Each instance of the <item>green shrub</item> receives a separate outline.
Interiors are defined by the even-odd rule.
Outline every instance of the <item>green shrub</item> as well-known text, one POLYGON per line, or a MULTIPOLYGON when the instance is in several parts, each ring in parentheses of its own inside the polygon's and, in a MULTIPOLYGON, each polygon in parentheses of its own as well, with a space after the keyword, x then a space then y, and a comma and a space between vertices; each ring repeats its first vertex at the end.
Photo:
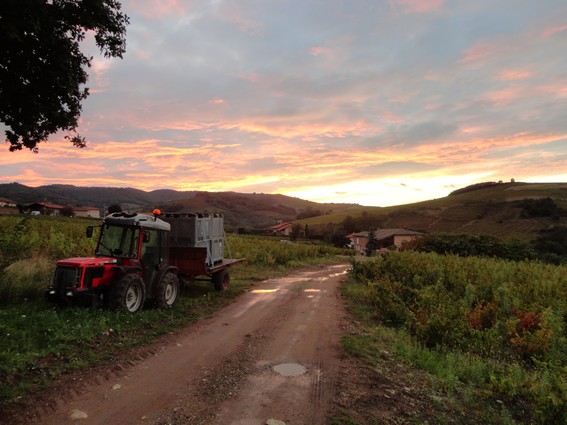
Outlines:
POLYGON ((407 251, 389 253, 372 261, 354 262, 350 271, 350 283, 345 293, 354 300, 354 312, 364 312, 364 319, 381 325, 390 326, 409 333, 415 343, 401 351, 406 358, 448 381, 456 379, 460 382, 474 383, 480 393, 503 400, 516 406, 521 412, 534 411, 534 420, 544 423, 554 423, 559 418, 565 420, 567 369, 566 319, 567 315, 567 267, 531 262, 516 262, 492 259, 407 251))
POLYGON ((27 299, 35 299, 43 296, 48 288, 52 278, 53 271, 55 267, 53 261, 46 257, 34 257, 29 259, 19 260, 5 268, 0 276, 0 304, 5 304, 13 302, 21 302, 27 299))

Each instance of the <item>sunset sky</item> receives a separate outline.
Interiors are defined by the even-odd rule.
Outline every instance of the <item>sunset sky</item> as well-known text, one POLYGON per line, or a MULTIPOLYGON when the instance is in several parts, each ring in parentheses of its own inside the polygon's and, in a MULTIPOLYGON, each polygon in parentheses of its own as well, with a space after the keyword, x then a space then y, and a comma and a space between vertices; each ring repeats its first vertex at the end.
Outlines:
POLYGON ((123 11, 130 16, 125 59, 105 60, 89 41, 83 48, 94 55, 79 133, 88 140, 88 148, 80 150, 63 141, 63 133, 39 145, 38 155, 27 151, 9 153, 7 142, 0 158, 0 182, 17 182, 32 186, 47 184, 131 187, 147 190, 162 189, 279 193, 319 202, 351 202, 382 207, 444 197, 457 188, 484 181, 567 182, 567 0, 122 0, 123 11))

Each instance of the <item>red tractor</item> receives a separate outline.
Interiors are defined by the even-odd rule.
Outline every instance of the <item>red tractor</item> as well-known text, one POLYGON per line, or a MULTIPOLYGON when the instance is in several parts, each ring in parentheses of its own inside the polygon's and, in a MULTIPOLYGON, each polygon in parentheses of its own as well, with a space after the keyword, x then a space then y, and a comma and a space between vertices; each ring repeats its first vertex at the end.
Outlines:
MULTIPOLYGON (((222 215, 198 214, 162 214, 157 210, 151 215, 119 212, 108 215, 103 220, 94 257, 65 259, 58 261, 52 287, 48 292, 48 297, 60 303, 79 301, 92 305, 108 305, 113 308, 130 312, 138 312, 149 299, 159 308, 168 308, 174 304, 179 294, 179 277, 192 278, 201 275, 210 276, 216 290, 226 289, 230 282, 229 267, 244 260, 224 260, 224 232, 222 215)), ((94 228, 90 225, 87 229, 87 236, 92 237, 94 228)))

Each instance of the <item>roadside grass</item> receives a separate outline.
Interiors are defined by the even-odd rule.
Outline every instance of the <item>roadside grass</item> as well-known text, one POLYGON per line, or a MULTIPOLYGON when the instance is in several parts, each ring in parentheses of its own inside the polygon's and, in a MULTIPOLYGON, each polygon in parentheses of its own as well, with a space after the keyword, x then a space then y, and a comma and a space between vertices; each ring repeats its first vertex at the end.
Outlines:
POLYGON ((14 217, 11 222, 4 219, 1 238, 5 244, 1 253, 9 253, 10 247, 22 249, 10 254, 11 261, 4 263, 0 275, 0 413, 26 395, 40 391, 62 374, 112 359, 130 348, 146 344, 189 323, 209 315, 225 306, 238 296, 251 288, 255 282, 284 274, 293 268, 325 262, 348 261, 344 251, 330 247, 299 244, 282 244, 276 239, 229 235, 229 243, 233 258, 244 257, 247 261, 231 269, 231 286, 227 291, 215 292, 210 281, 194 280, 182 284, 180 296, 172 309, 160 310, 148 306, 135 315, 103 308, 70 307, 59 308, 43 299, 51 281, 56 260, 68 256, 92 255, 93 241, 84 237, 84 228, 93 221, 67 219, 55 220, 48 218, 44 220, 14 217), (31 244, 28 239, 45 241, 41 244, 31 244))
POLYGON ((182 287, 180 298, 173 308, 166 310, 158 310, 149 306, 137 314, 133 314, 102 308, 70 307, 58 308, 43 300, 37 299, 0 308, 0 402, 16 399, 27 391, 47 386, 52 379, 68 371, 82 368, 106 360, 111 360, 114 355, 124 350, 150 342, 160 335, 173 331, 183 325, 210 314, 225 305, 248 288, 249 284, 243 281, 233 280, 231 288, 221 293, 213 291, 208 282, 197 281, 182 287))
MULTIPOLYGON (((349 311, 356 323, 354 330, 343 337, 343 346, 348 355, 358 360, 364 368, 382 373, 394 380, 400 379, 399 371, 389 369, 389 365, 399 362, 424 376, 421 386, 428 395, 435 410, 435 423, 548 424, 565 423, 567 404, 567 356, 565 332, 565 269, 536 263, 517 263, 486 259, 474 259, 413 253, 395 253, 391 258, 355 263, 342 290, 349 311), (459 294, 459 284, 464 291, 459 294)), ((425 416, 406 418, 399 423, 423 423, 430 420, 430 411, 425 416)), ((336 423, 351 423, 345 419, 352 418, 344 413, 336 423)))

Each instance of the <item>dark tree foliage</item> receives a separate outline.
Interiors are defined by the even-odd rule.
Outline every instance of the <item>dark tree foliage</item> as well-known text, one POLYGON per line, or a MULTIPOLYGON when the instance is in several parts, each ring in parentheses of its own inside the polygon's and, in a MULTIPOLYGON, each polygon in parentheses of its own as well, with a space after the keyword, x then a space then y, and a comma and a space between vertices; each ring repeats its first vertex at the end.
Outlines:
POLYGON ((299 212, 296 217, 297 220, 303 219, 320 216, 324 213, 320 210, 309 207, 308 208, 304 210, 299 212))
POLYGON ((339 248, 343 248, 347 247, 350 241, 344 234, 340 233, 336 233, 331 236, 331 241, 332 245, 339 248))
POLYGON ((120 12, 121 2, 114 0, 0 0, 0 121, 6 125, 6 140, 10 145, 10 151, 20 150, 24 147, 37 152, 37 145, 59 130, 75 133, 66 136, 77 148, 86 146, 85 139, 76 134, 76 129, 82 108, 81 102, 90 94, 84 85, 88 78, 86 68, 90 67, 92 57, 85 56, 80 50, 80 43, 85 37, 87 31, 92 31, 97 45, 105 57, 121 57, 125 51, 125 33, 129 18, 120 12))
POLYGON ((71 217, 75 215, 74 212, 74 210, 72 206, 69 205, 62 208, 60 214, 67 217, 71 217))
POLYGON ((355 217, 348 215, 344 218, 341 224, 343 231, 347 234, 372 228, 376 228, 383 227, 386 217, 383 215, 378 213, 374 214, 371 214, 366 211, 363 211, 360 216, 355 216, 355 217))
POLYGON ((563 226, 555 226, 552 228, 546 229, 539 232, 539 235, 533 242, 534 249, 538 252, 541 259, 554 264, 560 264, 567 263, 567 227, 563 226))
POLYGON ((297 224, 294 224, 292 227, 290 235, 290 240, 295 241, 298 239, 301 233, 301 225, 297 224))
POLYGON ((523 218, 546 217, 550 217, 557 220, 561 217, 559 216, 565 215, 565 211, 558 207, 554 200, 548 197, 547 198, 535 199, 525 199, 519 202, 519 204, 522 208, 521 217, 523 218))
POLYGON ((503 240, 493 236, 488 235, 452 234, 432 234, 415 242, 413 248, 419 251, 430 252, 434 252, 442 254, 452 254, 463 256, 492 257, 518 261, 533 259, 537 257, 536 252, 527 244, 523 242, 515 240, 503 240))
POLYGON ((352 216, 348 215, 343 219, 343 220, 341 224, 343 230, 345 234, 347 234, 354 233, 357 229, 357 225, 355 221, 352 216))
POLYGON ((110 214, 118 212, 122 212, 122 208, 120 204, 111 204, 108 208, 108 214, 110 214))
POLYGON ((367 256, 371 256, 373 252, 377 250, 378 249, 380 245, 378 239, 376 238, 376 234, 374 229, 370 229, 368 236, 368 239, 365 247, 366 249, 366 254, 367 256))

